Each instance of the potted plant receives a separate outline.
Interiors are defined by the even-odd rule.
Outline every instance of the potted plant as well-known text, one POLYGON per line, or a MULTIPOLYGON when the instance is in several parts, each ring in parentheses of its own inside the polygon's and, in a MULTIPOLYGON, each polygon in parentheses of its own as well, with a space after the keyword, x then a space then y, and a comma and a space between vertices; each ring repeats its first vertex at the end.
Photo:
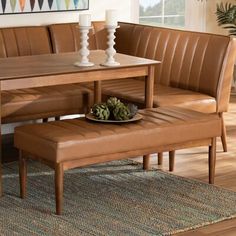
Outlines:
MULTIPOLYGON (((228 30, 230 36, 236 36, 236 5, 229 3, 224 3, 226 4, 221 3, 219 4, 217 4, 217 8, 216 13, 218 25, 228 30)), ((236 94, 236 69, 235 67, 234 72, 232 84, 232 94, 236 94)))
POLYGON ((216 13, 218 25, 221 26, 229 31, 229 35, 236 35, 236 5, 229 3, 219 3, 221 4, 217 4, 217 9, 216 13))

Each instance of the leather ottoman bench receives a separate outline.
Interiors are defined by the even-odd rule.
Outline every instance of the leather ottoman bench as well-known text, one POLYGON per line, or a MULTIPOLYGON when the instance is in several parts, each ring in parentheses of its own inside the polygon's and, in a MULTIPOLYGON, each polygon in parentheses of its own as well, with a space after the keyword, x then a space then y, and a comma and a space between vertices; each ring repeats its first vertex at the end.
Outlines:
POLYGON ((218 115, 214 114, 205 114, 176 107, 156 108, 139 110, 144 119, 131 123, 115 124, 101 123, 89 121, 84 118, 72 119, 39 124, 27 125, 15 128, 14 144, 20 151, 20 174, 21 196, 24 199, 26 195, 26 160, 29 158, 38 160, 52 167, 55 171, 56 214, 61 214, 63 201, 63 178, 65 170, 97 163, 105 162, 114 160, 130 158, 142 155, 144 156, 144 168, 146 171, 149 167, 149 161, 151 153, 175 150, 195 146, 209 146, 209 182, 214 183, 215 164, 216 154, 216 137, 221 134, 221 121, 218 115))

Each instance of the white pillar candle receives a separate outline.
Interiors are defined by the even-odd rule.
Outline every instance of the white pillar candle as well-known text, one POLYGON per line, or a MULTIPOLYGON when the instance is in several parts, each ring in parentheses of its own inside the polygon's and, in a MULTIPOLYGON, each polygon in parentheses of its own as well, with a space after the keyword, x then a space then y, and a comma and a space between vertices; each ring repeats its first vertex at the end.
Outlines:
POLYGON ((83 27, 90 27, 91 25, 91 15, 89 14, 80 14, 79 17, 79 25, 83 27))
POLYGON ((106 25, 111 26, 117 26, 118 18, 117 10, 113 10, 114 9, 110 10, 106 10, 106 25))

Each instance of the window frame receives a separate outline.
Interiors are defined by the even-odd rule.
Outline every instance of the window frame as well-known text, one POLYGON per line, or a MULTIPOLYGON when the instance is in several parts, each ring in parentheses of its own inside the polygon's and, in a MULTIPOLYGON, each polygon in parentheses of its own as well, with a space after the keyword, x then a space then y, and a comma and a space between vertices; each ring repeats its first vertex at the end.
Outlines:
MULTIPOLYGON (((166 4, 166 0, 159 0, 162 2, 162 6, 161 15, 146 16, 142 16, 140 17, 139 15, 139 21, 142 18, 146 19, 149 18, 159 18, 161 21, 160 26, 163 26, 172 27, 172 25, 168 26, 169 25, 165 25, 165 21, 167 18, 178 17, 185 17, 185 12, 183 15, 179 15, 175 14, 176 15, 165 14, 166 5, 164 4, 166 4)), ((180 27, 178 28, 182 28, 184 27, 180 27)))
MULTIPOLYGON (((206 1, 190 0, 185 0, 185 25, 184 29, 198 31, 202 31, 202 32, 206 31, 206 1)), ((131 0, 131 16, 132 22, 137 23, 139 23, 139 0, 131 0)), ((177 27, 171 26, 172 28, 176 28, 177 27)), ((168 26, 162 25, 166 28, 168 26)))

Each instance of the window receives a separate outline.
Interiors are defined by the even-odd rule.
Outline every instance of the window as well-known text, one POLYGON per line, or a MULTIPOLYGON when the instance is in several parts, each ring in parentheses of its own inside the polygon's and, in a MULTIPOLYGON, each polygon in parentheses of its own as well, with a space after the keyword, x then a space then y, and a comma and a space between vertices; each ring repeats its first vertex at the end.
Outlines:
POLYGON ((140 0, 139 7, 139 22, 143 24, 148 24, 148 25, 173 27, 182 28, 186 26, 185 7, 185 1, 187 0, 140 0))

